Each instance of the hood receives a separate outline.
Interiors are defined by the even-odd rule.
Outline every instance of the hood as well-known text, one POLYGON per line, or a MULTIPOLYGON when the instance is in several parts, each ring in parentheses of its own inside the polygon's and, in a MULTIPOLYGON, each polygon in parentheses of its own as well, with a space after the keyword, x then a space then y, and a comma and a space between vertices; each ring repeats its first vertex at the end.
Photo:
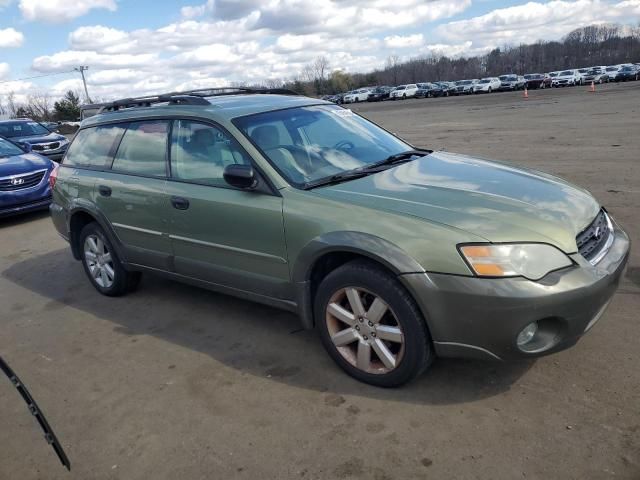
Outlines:
POLYGON ((21 143, 26 142, 32 144, 53 142, 62 140, 67 138, 59 134, 53 132, 44 135, 26 136, 12 138, 13 141, 21 143))
POLYGON ((598 202, 586 191, 550 175, 462 155, 438 152, 376 174, 335 185, 311 190, 316 194, 339 201, 348 202, 379 210, 384 210, 414 216, 428 221, 447 225, 482 237, 491 242, 540 242, 553 244, 567 253, 573 253, 577 251, 575 238, 596 216, 600 208, 598 202))
POLYGON ((24 154, 6 157, 0 157, 0 177, 4 177, 26 173, 51 167, 52 163, 49 159, 35 153, 26 153, 24 154))

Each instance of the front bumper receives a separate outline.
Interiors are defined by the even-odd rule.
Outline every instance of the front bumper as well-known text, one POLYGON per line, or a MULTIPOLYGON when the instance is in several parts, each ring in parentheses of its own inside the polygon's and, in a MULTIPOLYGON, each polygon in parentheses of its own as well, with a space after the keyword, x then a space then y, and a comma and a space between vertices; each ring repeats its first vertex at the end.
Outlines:
POLYGON ((536 282, 521 278, 493 279, 440 274, 406 274, 400 277, 413 293, 427 319, 437 354, 443 357, 461 357, 505 360, 539 356, 563 350, 575 344, 583 334, 593 326, 614 295, 628 259, 630 246, 629 237, 616 225, 613 243, 605 256, 597 265, 593 266, 578 254, 572 256, 577 266, 550 273, 540 281, 536 282), (523 352, 516 345, 517 334, 527 325, 536 320, 548 330, 550 341, 546 349, 532 353, 523 352))
POLYGON ((0 218, 41 210, 47 209, 51 203, 51 196, 47 196, 45 197, 18 204, 11 205, 7 206, 0 206, 0 218))

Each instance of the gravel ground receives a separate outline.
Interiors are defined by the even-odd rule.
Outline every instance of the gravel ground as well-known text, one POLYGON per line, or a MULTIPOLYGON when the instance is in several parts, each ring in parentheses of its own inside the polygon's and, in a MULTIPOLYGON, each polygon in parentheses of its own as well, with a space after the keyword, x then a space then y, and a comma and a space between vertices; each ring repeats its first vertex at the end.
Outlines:
MULTIPOLYGON (((559 479, 640 478, 640 365, 638 354, 640 295, 640 254, 634 249, 626 278, 607 313, 586 337, 571 350, 535 361, 509 364, 443 360, 408 387, 386 391, 360 384, 345 375, 327 358, 314 332, 300 331, 296 318, 290 314, 146 275, 137 294, 115 300, 97 295, 44 213, 0 221, 0 351, 23 379, 48 416, 72 461, 71 474, 61 468, 24 404, 7 380, 0 377, 0 479, 171 479, 252 478, 345 479, 530 478, 559 479)), ((527 101, 520 92, 467 97, 357 105, 352 108, 420 146, 491 157, 555 173, 591 190, 627 230, 636 246, 640 237, 640 82, 599 87, 594 95, 585 87, 531 92, 527 101)))

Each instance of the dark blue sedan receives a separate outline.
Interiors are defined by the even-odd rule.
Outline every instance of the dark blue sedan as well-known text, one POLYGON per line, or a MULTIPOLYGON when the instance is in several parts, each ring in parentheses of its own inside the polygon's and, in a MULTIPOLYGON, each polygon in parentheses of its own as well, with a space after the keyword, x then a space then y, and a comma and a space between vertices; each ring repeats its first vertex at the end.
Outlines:
POLYGON ((30 150, 30 145, 22 147, 4 138, 0 138, 0 217, 18 214, 41 209, 47 209, 51 201, 51 190, 49 180, 50 175, 55 165, 51 160, 30 150))
POLYGON ((61 160, 68 148, 69 142, 65 136, 48 130, 44 125, 30 119, 13 119, 15 120, 0 121, 0 136, 8 139, 23 146, 27 144, 31 145, 33 151, 43 155, 52 160, 57 161, 61 160))

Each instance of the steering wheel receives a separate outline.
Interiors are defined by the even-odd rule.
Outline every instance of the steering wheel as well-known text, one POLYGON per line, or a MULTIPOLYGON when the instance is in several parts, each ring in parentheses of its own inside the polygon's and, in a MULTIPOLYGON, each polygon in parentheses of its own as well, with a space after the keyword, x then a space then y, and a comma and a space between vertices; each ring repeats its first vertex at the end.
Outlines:
POLYGON ((343 140, 338 142, 332 147, 335 149, 340 150, 351 149, 355 148, 355 146, 351 141, 343 140))

